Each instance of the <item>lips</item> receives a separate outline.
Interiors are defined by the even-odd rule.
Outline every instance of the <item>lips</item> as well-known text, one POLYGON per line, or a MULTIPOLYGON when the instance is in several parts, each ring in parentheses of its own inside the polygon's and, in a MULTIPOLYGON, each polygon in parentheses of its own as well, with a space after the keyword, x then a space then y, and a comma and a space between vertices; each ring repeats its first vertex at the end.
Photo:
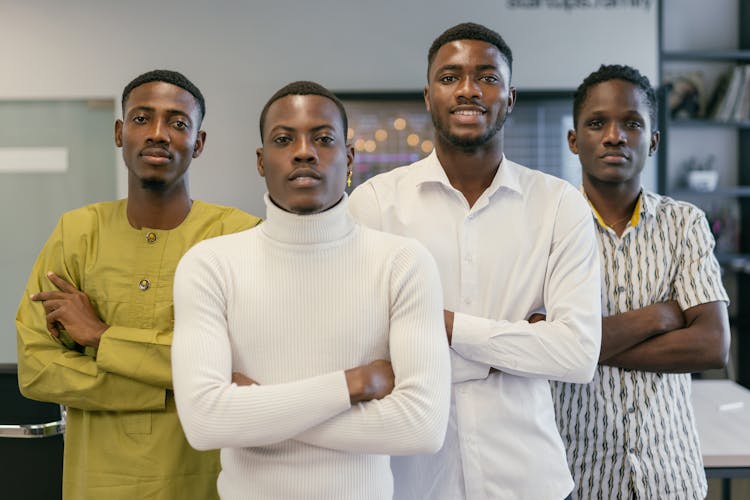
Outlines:
POLYGON ((317 185, 321 182, 321 177, 319 173, 313 169, 307 168, 298 168, 291 173, 288 177, 293 186, 300 187, 309 187, 317 185))
POLYGON ((461 123, 473 124, 479 121, 486 113, 486 109, 480 106, 472 105, 461 105, 453 108, 449 111, 455 120, 461 123))
POLYGON ((166 164, 171 160, 172 156, 169 151, 162 148, 154 147, 150 147, 142 150, 140 153, 141 158, 146 162, 150 164, 159 165, 166 164))
POLYGON ((612 163, 621 164, 626 162, 629 160, 629 156, 623 152, 618 150, 611 151, 606 151, 600 155, 600 159, 607 163, 612 163))

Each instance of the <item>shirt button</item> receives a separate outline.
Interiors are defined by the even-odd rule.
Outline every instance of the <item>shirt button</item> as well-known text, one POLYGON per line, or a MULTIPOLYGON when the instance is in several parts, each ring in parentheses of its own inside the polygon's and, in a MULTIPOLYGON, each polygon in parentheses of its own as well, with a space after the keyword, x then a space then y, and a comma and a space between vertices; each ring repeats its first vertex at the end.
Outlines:
POLYGON ((617 292, 622 293, 626 291, 626 288, 624 286, 620 286, 618 287, 617 288, 617 292))
POLYGON ((146 236, 146 241, 151 244, 155 243, 157 239, 157 237, 156 233, 152 232, 148 232, 146 236))
POLYGON ((634 447, 630 447, 632 448, 629 448, 629 453, 635 453, 635 451, 636 451, 634 447))
POLYGON ((628 413, 632 413, 631 414, 635 412, 635 408, 634 407, 630 407, 627 409, 628 413))
POLYGON ((146 279, 142 279, 139 283, 139 288, 143 291, 145 291, 149 289, 150 287, 150 281, 146 279))

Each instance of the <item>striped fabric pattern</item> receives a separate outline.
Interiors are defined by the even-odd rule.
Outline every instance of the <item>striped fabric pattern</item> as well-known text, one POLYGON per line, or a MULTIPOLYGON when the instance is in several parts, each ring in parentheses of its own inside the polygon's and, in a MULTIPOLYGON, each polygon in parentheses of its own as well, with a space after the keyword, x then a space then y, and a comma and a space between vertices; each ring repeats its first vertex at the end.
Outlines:
MULTIPOLYGON (((567 448, 568 461, 576 484, 572 498, 589 499, 705 499, 707 485, 690 401, 691 385, 690 375, 646 372, 599 365, 592 383, 586 384, 551 383, 559 429, 567 448)), ((713 252, 714 240, 703 212, 693 205, 644 191, 630 224, 620 237, 600 221, 596 224, 600 250, 602 274, 602 315, 609 316, 660 302, 677 300, 683 310, 707 302, 728 299, 721 280, 720 268, 713 252)))

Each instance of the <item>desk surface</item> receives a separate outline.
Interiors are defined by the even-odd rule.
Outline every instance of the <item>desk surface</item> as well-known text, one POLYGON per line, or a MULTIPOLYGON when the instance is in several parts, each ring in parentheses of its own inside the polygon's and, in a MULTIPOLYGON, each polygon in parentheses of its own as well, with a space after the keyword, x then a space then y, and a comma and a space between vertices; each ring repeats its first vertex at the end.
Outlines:
POLYGON ((692 400, 702 452, 705 467, 750 467, 750 391, 730 380, 694 380, 692 384, 692 400))

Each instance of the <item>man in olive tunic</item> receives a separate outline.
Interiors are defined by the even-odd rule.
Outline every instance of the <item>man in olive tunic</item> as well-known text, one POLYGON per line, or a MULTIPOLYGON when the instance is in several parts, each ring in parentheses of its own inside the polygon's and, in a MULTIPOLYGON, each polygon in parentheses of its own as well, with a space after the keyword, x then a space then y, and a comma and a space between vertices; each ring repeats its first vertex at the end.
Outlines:
POLYGON ((200 127, 206 109, 201 91, 180 73, 158 69, 139 76, 124 88, 122 100, 123 119, 115 121, 115 143, 121 149, 128 172, 128 199, 92 204, 64 214, 43 248, 33 268, 16 317, 20 392, 30 398, 68 406, 63 481, 65 499, 216 499, 216 480, 219 468, 218 452, 197 452, 186 441, 177 416, 173 398, 170 359, 173 323, 172 288, 175 267, 183 254, 200 240, 253 227, 260 220, 239 210, 190 199, 186 172, 193 158, 197 158, 205 146, 206 134, 200 127))

